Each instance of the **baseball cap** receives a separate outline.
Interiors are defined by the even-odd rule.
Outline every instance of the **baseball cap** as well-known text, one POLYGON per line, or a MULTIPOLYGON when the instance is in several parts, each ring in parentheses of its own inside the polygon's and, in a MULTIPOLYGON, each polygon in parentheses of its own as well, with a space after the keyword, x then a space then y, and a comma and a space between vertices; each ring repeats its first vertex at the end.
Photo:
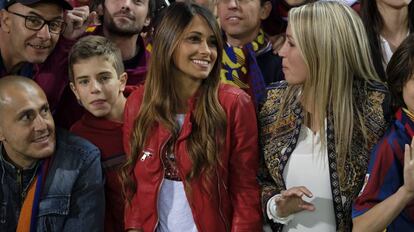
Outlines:
POLYGON ((13 4, 18 3, 20 3, 24 5, 29 5, 41 2, 45 2, 54 3, 60 5, 63 9, 68 10, 74 9, 73 8, 67 1, 63 0, 4 0, 4 8, 6 9, 13 4))

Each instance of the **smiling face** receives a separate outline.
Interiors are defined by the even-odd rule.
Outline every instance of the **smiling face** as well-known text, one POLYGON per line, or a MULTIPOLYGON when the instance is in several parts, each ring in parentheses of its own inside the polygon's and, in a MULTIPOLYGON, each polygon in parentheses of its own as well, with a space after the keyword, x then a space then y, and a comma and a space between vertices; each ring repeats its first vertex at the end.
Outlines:
MULTIPOLYGON (((5 49, 7 49, 5 56, 9 56, 11 60, 10 64, 15 65, 21 62, 38 63, 43 63, 53 50, 59 38, 60 34, 54 34, 49 32, 49 28, 46 24, 38 31, 30 30, 25 27, 25 18, 10 13, 4 10, 2 13, 3 20, 1 29, 6 33, 3 34, 7 36, 8 44, 5 49)), ((11 5, 8 10, 26 16, 37 16, 47 20, 63 20, 63 10, 59 5, 50 3, 39 3, 31 5, 31 7, 26 6, 16 2, 15 4, 11 5)))
POLYGON ((197 85, 201 84, 202 80, 208 77, 217 59, 217 42, 212 30, 210 28, 204 19, 199 16, 195 16, 191 22, 185 29, 178 44, 173 53, 173 61, 177 74, 178 81, 181 83, 196 83, 197 85))
POLYGON ((148 16, 149 8, 149 0, 105 0, 103 10, 104 8, 104 28, 109 32, 114 34, 130 36, 131 35, 136 35, 140 33, 143 27, 148 25, 150 21, 148 16))
POLYGON ((251 42, 255 39, 259 32, 261 25, 261 21, 265 19, 270 15, 271 5, 269 1, 265 1, 262 6, 260 0, 218 0, 218 7, 217 9, 221 27, 225 31, 227 39, 230 44, 234 46, 240 46, 251 42))
POLYGON ((9 158, 15 163, 22 167, 28 166, 36 160, 47 157, 52 155, 55 149, 55 129, 54 122, 48 104, 46 97, 43 91, 37 86, 25 84, 26 85, 17 85, 6 89, 2 89, 1 98, 0 116, 2 120, 0 120, 0 140, 3 144, 9 158))
POLYGON ((124 107, 125 98, 123 94, 126 82, 126 73, 123 73, 118 77, 116 70, 113 65, 113 62, 105 56, 95 56, 90 58, 80 60, 73 65, 73 76, 74 82, 70 83, 71 88, 77 98, 85 108, 85 109, 96 117, 102 117, 109 120, 120 120, 118 115, 122 115, 124 107))
POLYGON ((283 74, 284 72, 285 79, 288 83, 292 85, 299 84, 303 84, 309 76, 309 71, 302 55, 292 35, 290 25, 288 25, 286 33, 286 39, 282 47, 279 52, 279 54, 282 58, 283 74))

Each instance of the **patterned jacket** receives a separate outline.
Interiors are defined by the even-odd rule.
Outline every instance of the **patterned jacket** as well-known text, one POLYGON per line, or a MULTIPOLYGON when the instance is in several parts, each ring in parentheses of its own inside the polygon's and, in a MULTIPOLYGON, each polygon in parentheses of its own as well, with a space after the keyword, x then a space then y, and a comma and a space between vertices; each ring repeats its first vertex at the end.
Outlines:
MULTIPOLYGON (((338 162, 335 149, 334 119, 332 113, 327 113, 327 120, 326 137, 333 204, 336 218, 337 231, 350 231, 352 227, 351 216, 352 203, 360 191, 367 168, 370 151, 383 134, 388 125, 386 118, 388 111, 389 94, 387 89, 382 83, 366 83, 357 79, 353 85, 354 101, 354 111, 359 110, 363 114, 368 140, 364 140, 360 126, 355 122, 350 154, 346 157, 344 170, 347 175, 340 181, 337 168, 338 162)), ((266 101, 259 112, 259 121, 261 129, 260 140, 262 147, 262 167, 259 176, 260 183, 262 188, 262 206, 265 211, 268 199, 286 189, 283 177, 283 172, 289 158, 296 146, 304 118, 304 112, 298 99, 293 99, 287 103, 287 109, 278 119, 280 112, 281 100, 288 86, 286 82, 282 81, 274 84, 269 88, 266 101)), ((282 225, 270 222, 273 230, 278 231, 282 230, 282 225)), ((296 92, 293 96, 299 96, 296 92)))

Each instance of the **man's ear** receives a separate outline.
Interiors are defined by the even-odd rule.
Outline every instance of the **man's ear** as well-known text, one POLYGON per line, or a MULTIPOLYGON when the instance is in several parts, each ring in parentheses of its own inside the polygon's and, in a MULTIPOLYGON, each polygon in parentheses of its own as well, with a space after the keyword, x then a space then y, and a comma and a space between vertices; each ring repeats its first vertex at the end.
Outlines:
POLYGON ((11 32, 10 31, 11 26, 10 16, 8 12, 5 9, 1 9, 3 10, 0 10, 0 29, 7 33, 11 32))
POLYGON ((272 9, 272 5, 271 2, 272 1, 266 0, 265 1, 261 7, 260 18, 262 20, 264 20, 268 18, 272 9))
POLYGON ((119 76, 120 84, 121 82, 120 87, 120 92, 123 92, 125 89, 128 77, 127 73, 125 72, 123 73, 119 76))
POLYGON ((147 16, 144 22, 144 27, 149 26, 151 21, 150 17, 148 16, 147 16))
POLYGON ((80 100, 80 98, 76 88, 73 82, 70 82, 69 84, 72 91, 76 97, 79 102, 80 100))

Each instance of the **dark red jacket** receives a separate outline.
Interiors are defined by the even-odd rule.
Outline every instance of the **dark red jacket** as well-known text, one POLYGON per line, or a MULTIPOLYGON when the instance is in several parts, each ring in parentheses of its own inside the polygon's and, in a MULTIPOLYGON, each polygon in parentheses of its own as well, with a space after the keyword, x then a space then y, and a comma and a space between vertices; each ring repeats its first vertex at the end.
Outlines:
MULTIPOLYGON (((240 231, 253 232, 262 230, 262 222, 259 187, 256 178, 259 159, 256 116, 254 107, 249 96, 240 89, 226 85, 221 85, 219 89, 219 100, 226 114, 227 124, 225 143, 222 148, 220 156, 221 166, 217 166, 216 174, 208 188, 209 194, 203 189, 201 179, 196 179, 190 183, 192 191, 186 193, 198 231, 202 232, 211 231, 217 232, 232 231, 240 231)), ((130 206, 126 206, 125 217, 125 229, 142 229, 146 232, 155 231, 158 222, 157 203, 160 187, 164 177, 163 168, 160 157, 164 151, 166 143, 170 136, 169 131, 160 124, 156 124, 147 139, 143 152, 151 155, 144 159, 141 154, 134 169, 134 176, 137 182, 137 189, 130 206)), ((176 161, 181 179, 185 179, 192 166, 186 147, 186 140, 191 133, 192 127, 192 112, 190 111, 186 116, 178 139, 175 146, 176 161)), ((124 133, 124 145, 127 156, 130 150, 128 144, 134 121, 139 111, 143 96, 144 88, 138 88, 128 99, 125 110, 124 133)), ((190 109, 194 109, 195 97, 189 101, 190 109)))
POLYGON ((104 232, 118 232, 124 230, 123 223, 124 203, 124 199, 122 195, 122 186, 118 175, 121 167, 125 160, 125 153, 122 144, 122 131, 123 123, 107 120, 103 118, 98 118, 87 112, 86 112, 79 121, 78 121, 72 126, 70 131, 79 136, 88 140, 98 147, 101 152, 101 161, 106 180, 105 183, 105 198, 106 202, 105 207, 105 211, 104 232))

